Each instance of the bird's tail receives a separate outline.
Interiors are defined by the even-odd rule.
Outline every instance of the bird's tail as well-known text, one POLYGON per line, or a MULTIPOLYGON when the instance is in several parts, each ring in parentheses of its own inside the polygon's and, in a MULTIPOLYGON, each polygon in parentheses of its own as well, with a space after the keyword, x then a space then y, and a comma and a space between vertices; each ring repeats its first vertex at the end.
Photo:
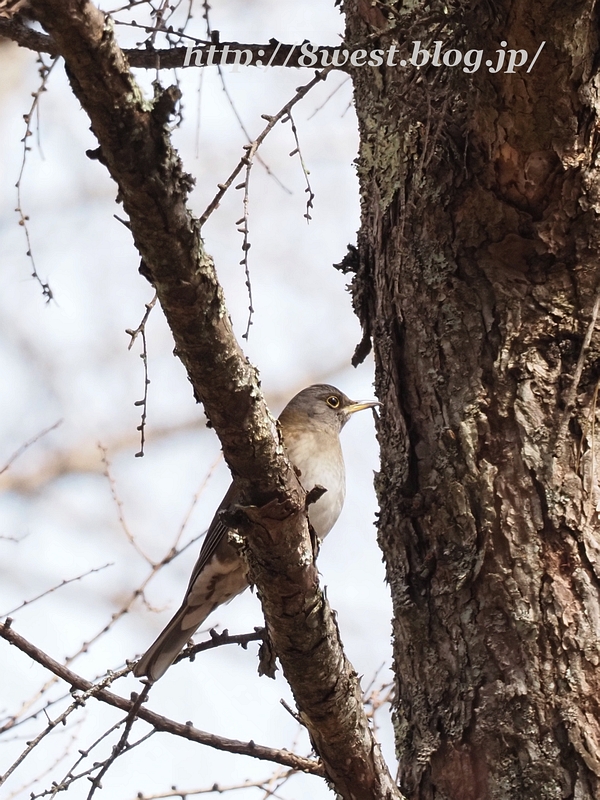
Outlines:
POLYGON ((204 615, 200 609, 196 609, 196 614, 190 615, 190 609, 184 603, 155 641, 137 663, 132 671, 137 678, 146 677, 152 682, 157 681, 173 663, 185 645, 212 610, 212 606, 206 607, 204 615), (193 623, 190 627, 190 616, 194 616, 193 623))

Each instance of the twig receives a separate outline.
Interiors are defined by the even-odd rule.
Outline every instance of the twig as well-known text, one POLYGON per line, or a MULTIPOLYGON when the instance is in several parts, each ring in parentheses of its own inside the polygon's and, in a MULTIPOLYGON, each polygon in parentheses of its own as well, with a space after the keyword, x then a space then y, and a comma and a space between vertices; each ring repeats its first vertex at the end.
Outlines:
POLYGON ((350 76, 346 76, 330 94, 326 98, 321 105, 317 106, 313 112, 307 117, 307 121, 311 120, 316 114, 324 108, 334 95, 338 92, 340 88, 344 85, 350 80, 350 76))
POLYGON ((25 601, 18 606, 5 613, 0 614, 0 617, 8 617, 25 607, 30 605, 38 600, 55 591, 67 585, 81 580, 90 575, 101 571, 113 565, 113 563, 108 563, 100 567, 91 569, 88 571, 78 576, 68 579, 64 579, 58 584, 49 589, 46 590, 35 597, 25 601))
POLYGON ((46 86, 51 72, 58 60, 55 60, 49 67, 44 63, 42 56, 38 54, 39 70, 41 82, 37 90, 32 93, 33 101, 29 110, 24 116, 26 128, 23 140, 23 152, 21 165, 16 185, 17 193, 17 206, 15 210, 19 216, 19 225, 23 227, 27 245, 27 255, 30 259, 32 266, 32 277, 39 283, 47 303, 53 299, 53 294, 49 284, 41 279, 36 267, 27 223, 29 218, 24 212, 22 206, 21 186, 25 169, 27 153, 32 149, 28 146, 28 139, 32 134, 31 123, 34 112, 39 109, 39 103, 42 93, 46 91, 46 86))
MULTIPOLYGON (((248 252, 250 248, 248 220, 249 212, 249 184, 252 165, 252 158, 248 157, 247 161, 245 178, 244 182, 236 187, 236 189, 244 188, 243 209, 243 218, 236 223, 239 232, 243 233, 243 240, 242 247, 243 257, 239 264, 244 266, 245 280, 245 284, 247 288, 249 301, 247 325, 242 338, 248 340, 250 327, 252 324, 252 316, 254 311, 253 304, 252 289, 249 270, 248 257, 248 252)), ((245 146, 249 153, 253 150, 251 145, 245 146)))
POLYGON ((128 748, 128 738, 140 708, 147 698, 150 690, 150 684, 147 684, 134 701, 125 722, 125 728, 118 743, 114 746, 111 754, 105 762, 97 775, 93 778, 92 783, 87 800, 92 800, 94 794, 97 788, 101 788, 101 781, 117 758, 128 748))
MULTIPOLYGON (((223 57, 224 48, 228 48, 229 56, 223 61, 233 65, 236 51, 249 50, 253 57, 249 65, 259 69, 267 63, 272 67, 280 66, 290 68, 298 68, 305 65, 298 63, 303 54, 297 45, 278 42, 274 39, 265 44, 236 42, 221 42, 214 52, 213 65, 220 64, 223 57)), ((154 49, 138 48, 126 48, 122 50, 130 66, 136 68, 155 69, 158 60, 162 69, 182 68, 187 55, 187 46, 172 46, 154 49)), ((59 56, 58 47, 52 37, 28 27, 18 20, 0 18, 0 36, 5 37, 28 49, 53 56, 59 56)), ((187 40, 201 53, 202 61, 198 68, 203 69, 206 65, 206 57, 210 51, 211 43, 178 30, 177 35, 180 41, 187 40)), ((115 20, 116 25, 138 28, 151 33, 155 27, 115 20)), ((318 45, 318 51, 331 59, 338 47, 318 45)), ((332 67, 338 71, 347 72, 348 66, 332 67)))
POLYGON ((219 205, 224 195, 244 167, 248 165, 248 161, 253 159, 254 155, 266 137, 279 121, 285 117, 294 106, 316 85, 321 81, 325 80, 328 74, 332 71, 333 67, 329 66, 316 73, 315 77, 308 83, 298 88, 294 97, 279 110, 274 116, 262 115, 268 124, 254 141, 249 145, 244 146, 245 154, 240 160, 226 181, 218 186, 219 190, 198 221, 202 226, 219 205))
POLYGON ((270 783, 275 780, 283 782, 297 773, 297 770, 291 769, 284 771, 278 771, 268 778, 261 780, 247 780, 240 784, 224 785, 215 783, 206 788, 180 790, 174 787, 170 791, 147 795, 140 792, 136 795, 135 800, 166 800, 169 798, 177 797, 183 800, 188 797, 198 795, 216 793, 222 794, 236 790, 251 788, 259 788, 267 790, 270 783))
MULTIPOLYGON (((196 503, 206 487, 217 465, 223 456, 220 452, 203 479, 191 502, 190 506, 181 524, 175 540, 165 555, 155 563, 151 562, 151 569, 146 577, 123 604, 120 609, 113 613, 108 623, 104 625, 100 631, 83 643, 79 650, 65 659, 65 665, 70 664, 106 633, 122 617, 129 612, 138 597, 142 597, 148 606, 144 596, 145 589, 153 578, 162 568, 184 552, 204 536, 204 532, 191 538, 187 543, 178 549, 180 541, 196 503)), ((0 729, 1 733, 21 723, 17 721, 22 714, 44 695, 57 678, 53 676, 35 695, 22 705, 18 712, 7 719, 0 729)), ((41 710, 31 716, 36 717, 41 710)))
POLYGON ((149 564, 154 566, 154 562, 148 557, 137 543, 136 539, 130 530, 125 519, 123 508, 123 504, 117 492, 116 483, 111 472, 106 448, 102 444, 98 443, 98 448, 101 454, 101 460, 104 466, 104 474, 108 481, 113 500, 116 506, 120 525, 126 537, 139 555, 149 564))
POLYGON ((198 653, 210 650, 228 644, 237 644, 246 650, 249 643, 255 641, 263 641, 265 634, 265 627, 258 627, 251 633, 235 635, 230 635, 227 629, 219 634, 213 629, 209 630, 210 639, 187 648, 178 655, 174 663, 177 663, 188 658, 193 661, 195 657, 198 653))
POLYGON ((46 435, 57 428, 62 424, 62 420, 59 420, 51 426, 43 430, 27 441, 16 450, 10 457, 0 471, 0 475, 7 471, 14 461, 18 458, 31 446, 37 442, 46 435))
POLYGON ((144 395, 142 399, 134 402, 135 406, 142 406, 141 422, 137 429, 140 433, 140 450, 136 452, 135 457, 144 457, 145 435, 145 431, 147 412, 148 388, 150 381, 148 377, 148 362, 147 355, 146 324, 150 314, 156 303, 158 296, 156 292, 150 303, 145 304, 145 312, 141 322, 135 330, 127 329, 126 332, 131 338, 128 347, 130 351, 136 339, 140 335, 142 339, 142 352, 140 356, 142 359, 144 367, 144 395))
POLYGON ((296 146, 294 150, 289 155, 291 157, 297 154, 299 157, 302 169, 307 187, 305 191, 309 196, 307 200, 305 217, 308 223, 311 219, 310 211, 313 207, 313 202, 315 195, 312 189, 309 179, 309 175, 310 173, 305 164, 301 151, 297 129, 293 118, 291 112, 288 112, 287 118, 283 118, 283 122, 289 121, 290 123, 296 146))
MULTIPOLYGON (((103 688, 113 682, 117 676, 109 675, 99 685, 94 685, 89 682, 85 681, 87 685, 84 689, 84 695, 76 697, 71 705, 54 720, 48 719, 48 726, 33 739, 27 742, 27 747, 10 766, 6 772, 0 776, 0 787, 37 745, 58 725, 64 722, 71 713, 83 705, 88 698, 102 691, 107 691, 103 688)), ((30 655, 32 654, 19 646, 18 641, 22 639, 10 627, 12 621, 10 617, 0 629, 0 635, 30 655), (17 641, 12 641, 10 636, 16 637, 17 641)), ((28 647, 43 655, 50 661, 52 660, 32 645, 23 639, 28 647)), ((44 663, 33 656, 39 663, 44 663)), ((58 662, 52 662, 58 666, 58 662)), ((81 685, 75 688, 83 688, 81 685)))
MULTIPOLYGON (((229 92, 221 65, 218 62, 217 68, 223 91, 234 115, 248 143, 251 144, 252 140, 248 131, 239 113, 229 92)), ((289 195, 294 193, 287 187, 281 181, 259 154, 257 154, 256 159, 261 165, 272 179, 289 195)), ((210 8, 208 0, 203 0, 203 16, 206 22, 207 38, 211 40, 212 31, 209 18, 209 14, 210 8)))

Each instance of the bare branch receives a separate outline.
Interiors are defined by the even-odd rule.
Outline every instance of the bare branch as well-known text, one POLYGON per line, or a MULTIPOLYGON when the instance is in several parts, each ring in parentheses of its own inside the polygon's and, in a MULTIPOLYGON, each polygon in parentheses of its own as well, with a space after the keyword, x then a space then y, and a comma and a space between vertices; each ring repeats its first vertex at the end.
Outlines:
POLYGON ((96 776, 94 776, 87 800, 92 800, 94 794, 97 788, 102 788, 101 781, 118 757, 129 748, 128 739, 135 720, 143 703, 147 700, 150 689, 150 685, 146 685, 142 691, 135 699, 126 719, 124 730, 119 741, 114 747, 109 757, 105 762, 96 776))
POLYGON ((104 466, 104 474, 108 481, 110 487, 111 495, 117 509, 120 526, 129 542, 140 556, 150 565, 155 565, 139 545, 135 537, 129 528, 124 515, 123 503, 118 494, 115 480, 111 472, 111 465, 108 456, 107 449, 99 443, 97 448, 100 450, 102 463, 104 466))
MULTIPOLYGON (((284 67, 298 68, 306 65, 298 61, 302 56, 300 48, 297 44, 284 44, 272 39, 266 44, 231 42, 223 42, 216 45, 182 34, 195 49, 190 63, 194 67, 235 65, 237 52, 247 51, 253 55, 248 65, 264 68, 267 64, 272 67, 284 67)), ((52 36, 35 31, 18 19, 0 18, 0 37, 8 38, 23 47, 39 53, 46 53, 55 57, 61 54, 56 42, 52 36)), ((183 46, 164 48, 123 49, 130 66, 136 68, 156 69, 158 64, 161 69, 182 68, 188 56, 188 48, 183 46)), ((326 54, 329 63, 334 51, 339 48, 318 45, 319 53, 326 54)), ((344 71, 344 66, 335 68, 344 71)))
POLYGON ((310 173, 306 166, 302 155, 298 133, 291 111, 289 111, 287 115, 283 120, 285 122, 289 121, 296 145, 295 149, 289 154, 291 156, 298 155, 307 187, 305 191, 309 196, 306 205, 306 212, 304 216, 308 223, 311 219, 311 210, 313 207, 313 202, 315 195, 312 189, 309 178, 310 173))
POLYGON ((259 780, 247 780, 242 783, 237 784, 225 785, 214 783, 210 787, 195 789, 180 789, 174 788, 169 791, 149 795, 142 793, 137 794, 135 800, 167 800, 167 798, 180 798, 180 800, 196 795, 210 794, 214 793, 223 794, 237 790, 252 788, 261 788, 268 792, 270 785, 276 782, 280 785, 297 773, 297 770, 278 770, 272 775, 265 779, 259 780))
POLYGON ((279 121, 288 115, 290 111, 315 85, 324 80, 331 71, 333 67, 327 67, 316 74, 310 82, 298 88, 295 95, 273 116, 263 114, 263 118, 267 120, 267 125, 259 135, 251 144, 244 146, 245 154, 240 160, 230 175, 224 183, 219 185, 219 190, 202 215, 199 220, 201 227, 218 206, 222 198, 240 172, 251 163, 256 152, 266 137, 279 121))
POLYGON ((16 607, 3 614, 0 614, 0 617, 8 617, 25 607, 69 584, 79 581, 90 575, 101 571, 114 564, 109 563, 97 568, 93 568, 82 574, 69 579, 64 579, 58 584, 44 591, 33 598, 26 600, 16 607))
POLYGON ((31 149, 28 143, 29 139, 32 135, 32 119, 35 111, 39 114, 40 98, 47 88, 47 82, 56 62, 48 66, 44 62, 41 55, 38 55, 40 82, 38 89, 32 94, 33 100, 28 113, 24 115, 25 127, 25 132, 22 140, 23 144, 23 152, 20 170, 16 184, 17 194, 17 206, 15 210, 19 216, 19 224, 24 230, 27 246, 27 255, 31 261, 32 269, 31 275, 37 282, 42 290, 42 294, 48 303, 53 299, 53 294, 49 283, 41 278, 37 270, 33 254, 28 225, 29 218, 23 209, 21 189, 27 158, 27 154, 31 149))
MULTIPOLYGON (((52 482, 66 475, 77 473, 102 474, 105 468, 99 454, 97 442, 78 442, 71 448, 52 452, 46 455, 39 466, 30 472, 18 473, 13 470, 5 471, 22 452, 48 431, 44 431, 19 449, 11 458, 5 468, 0 471, 0 490, 17 492, 25 494, 38 492, 52 482)), ((205 421, 196 419, 164 427, 156 427, 151 429, 147 439, 155 441, 187 431, 205 429, 205 421)), ((136 447, 139 442, 139 434, 126 432, 109 441, 105 448, 110 452, 136 447)))
POLYGON ((148 361, 146 331, 146 326, 149 316, 157 301, 158 297, 157 293, 155 292, 153 299, 145 305, 145 313, 139 325, 135 330, 127 329, 126 333, 131 337, 128 347, 130 351, 138 335, 141 335, 142 341, 142 351, 140 355, 142 359, 144 368, 144 394, 142 400, 135 401, 135 406, 142 406, 142 412, 140 425, 137 430, 140 431, 140 450, 134 455, 137 457, 144 457, 145 436, 147 412, 148 388, 150 381, 148 375, 148 361))
POLYGON ((62 423, 61 419, 51 426, 43 430, 19 447, 10 457, 0 471, 0 475, 6 472, 15 460, 16 460, 30 447, 50 432, 56 429, 62 423))
POLYGON ((228 644, 239 644, 243 649, 247 649, 248 644, 253 641, 263 641, 265 634, 265 628, 255 628, 255 632, 244 634, 230 635, 227 629, 218 634, 213 628, 209 632, 211 639, 193 645, 187 648, 176 658, 174 663, 189 659, 193 661, 195 657, 198 653, 213 649, 228 644))
MULTIPOLYGON (((189 724, 182 724, 140 706, 137 716, 150 724, 157 730, 170 733, 198 743, 229 752, 275 762, 291 768, 317 775, 323 775, 323 766, 318 762, 300 757, 286 751, 270 748, 251 742, 245 743, 202 731, 189 724)), ((129 672, 129 667, 111 675, 102 682, 96 685, 80 676, 53 659, 30 642, 15 632, 11 626, 11 620, 7 620, 0 628, 0 637, 6 640, 75 689, 85 692, 85 700, 93 698, 126 712, 130 712, 134 706, 134 702, 113 693, 104 687, 107 683, 129 672)))

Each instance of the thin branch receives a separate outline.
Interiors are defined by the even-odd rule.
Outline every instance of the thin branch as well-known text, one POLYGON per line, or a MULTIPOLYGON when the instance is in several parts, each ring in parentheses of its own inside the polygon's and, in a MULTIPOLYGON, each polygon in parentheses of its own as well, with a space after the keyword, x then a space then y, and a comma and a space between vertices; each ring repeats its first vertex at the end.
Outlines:
POLYGON ((288 154, 292 157, 298 155, 307 187, 305 192, 309 194, 306 206, 306 212, 304 216, 308 223, 312 219, 310 212, 313 207, 313 202, 315 195, 312 189, 309 178, 310 173, 305 164, 302 154, 297 129, 292 115, 290 111, 282 121, 290 123, 296 146, 294 150, 288 154))
POLYGON ((146 333, 146 326, 149 316, 157 301, 158 297, 157 293, 155 292, 153 299, 145 305, 145 313, 139 325, 135 330, 127 329, 126 332, 131 338, 127 350, 131 349, 139 334, 142 340, 142 351, 140 355, 142 359, 144 367, 144 394, 141 400, 135 401, 134 406, 142 406, 141 422, 137 429, 140 433, 140 450, 136 452, 135 457, 144 457, 145 436, 145 432, 147 413, 148 389, 150 382, 148 375, 148 359, 146 333))
POLYGON ((30 605, 42 598, 69 584, 79 581, 90 575, 101 571, 113 565, 112 563, 107 563, 100 567, 91 569, 84 573, 75 577, 68 579, 64 579, 58 584, 44 591, 35 597, 24 601, 18 606, 0 615, 0 617, 8 617, 25 607, 30 605))
MULTIPOLYGON (((219 63, 217 69, 222 88, 232 111, 248 143, 252 144, 252 139, 237 109, 227 86, 223 70, 219 63)), ((271 169, 258 153, 257 160, 269 175, 287 194, 291 195, 292 191, 287 187, 283 183, 271 169)), ((203 0, 203 16, 206 22, 207 38, 212 40, 212 31, 210 23, 209 14, 210 8, 208 0, 203 0)))
POLYGON ((268 123, 256 139, 249 145, 244 146, 245 154, 240 160, 226 181, 218 186, 219 190, 198 221, 201 227, 219 205, 223 197, 243 168, 248 166, 252 161, 256 152, 266 137, 279 121, 289 114, 292 108, 318 83, 325 79, 334 67, 330 66, 318 72, 310 82, 298 88, 294 97, 283 106, 275 115, 271 116, 265 114, 261 115, 268 123))
MULTIPOLYGON (((48 431, 44 432, 21 448, 13 455, 5 468, 0 471, 0 490, 26 494, 38 492, 54 481, 69 474, 103 474, 104 466, 98 454, 97 442, 79 442, 70 448, 49 453, 35 470, 25 473, 6 472, 6 468, 28 447, 48 431)), ((147 438, 151 441, 156 441, 188 431, 203 430, 206 426, 203 419, 193 419, 169 426, 152 428, 147 438)), ((134 435, 127 431, 109 441, 105 448, 110 452, 120 451, 134 447, 139 443, 139 433, 134 435)))
POLYGON ((43 296, 49 303, 53 298, 53 294, 48 282, 42 280, 37 270, 33 254, 28 225, 29 217, 23 212, 21 189, 27 158, 27 154, 31 149, 28 144, 28 140, 32 135, 32 119, 35 111, 39 111, 40 98, 45 91, 49 77, 55 65, 56 61, 49 66, 44 63, 42 56, 38 55, 40 82, 38 89, 32 93, 33 101, 29 110, 24 116, 26 126, 25 133, 22 140, 23 144, 23 152, 20 170, 15 186, 17 190, 17 206, 15 210, 19 216, 19 224, 24 230, 27 246, 27 255, 31 261, 32 269, 31 275, 38 283, 42 291, 43 296))
POLYGON ((144 686, 142 691, 134 700, 132 707, 127 716, 124 730, 119 741, 114 747, 109 757, 105 762, 97 775, 93 778, 92 783, 87 800, 92 800, 94 794, 97 789, 102 788, 101 781, 117 758, 130 747, 128 741, 135 720, 142 705, 147 699, 150 689, 150 684, 144 686))
MULTIPOLYGON (((245 280, 245 284, 247 288, 249 304, 248 311, 247 326, 242 338, 248 341, 250 327, 252 324, 252 316, 254 312, 252 290, 248 259, 248 252, 251 246, 249 240, 249 227, 248 223, 249 213, 249 190, 250 178, 253 162, 250 155, 247 160, 245 178, 243 184, 237 185, 235 189, 244 188, 243 207, 243 218, 236 223, 238 231, 243 234, 243 238, 242 247, 243 257, 239 264, 244 266, 245 280)), ((252 144, 245 147, 249 153, 252 151, 252 144)))
POLYGON ((106 448, 99 443, 98 448, 101 454, 101 459, 104 466, 104 474, 108 481, 112 498, 116 507, 120 525, 127 539, 141 557, 149 564, 154 566, 153 562, 142 549, 138 544, 136 539, 130 530, 125 519, 123 507, 123 503, 118 494, 115 481, 112 475, 109 462, 106 448))
MULTIPOLYGON (((286 751, 263 746, 251 741, 247 743, 222 737, 197 729, 192 725, 179 723, 142 707, 137 712, 137 716, 150 724, 157 730, 169 733, 216 749, 278 763, 291 768, 317 775, 323 775, 323 768, 320 762, 300 757, 286 751)), ((129 667, 107 677, 103 682, 95 685, 53 659, 33 644, 15 632, 9 619, 0 628, 0 637, 16 647, 69 685, 84 692, 84 699, 92 698, 130 713, 135 703, 105 689, 105 684, 129 672, 129 667)))
POLYGON ((221 785, 223 784, 214 783, 209 787, 197 789, 191 789, 181 790, 174 787, 169 791, 149 795, 141 792, 136 794, 135 800, 166 800, 169 798, 179 798, 183 800, 188 797, 198 795, 215 793, 222 794, 238 790, 253 788, 259 788, 267 790, 270 783, 275 780, 282 782, 297 774, 297 770, 291 769, 290 770, 278 771, 268 778, 260 780, 247 780, 239 784, 221 785))
MULTIPOLYGON (((79 650, 65 659, 65 665, 71 664, 78 656, 85 652, 98 640, 122 617, 129 612, 139 596, 148 604, 144 596, 145 589, 160 569, 180 555, 204 536, 204 533, 194 536, 182 547, 178 548, 179 542, 185 530, 192 511, 222 456, 221 453, 213 463, 194 496, 178 532, 174 542, 161 560, 151 564, 151 569, 146 577, 117 611, 112 614, 109 622, 103 626, 101 630, 82 644, 79 650)), ((57 679, 53 677, 31 698, 24 703, 17 713, 8 718, 0 729, 0 733, 22 723, 19 717, 41 698, 57 679)), ((34 718, 45 709, 41 709, 33 714, 28 718, 34 718)), ((50 707, 50 702, 45 708, 50 707)))
POLYGON ((316 107, 314 111, 307 117, 307 121, 310 120, 324 108, 335 94, 350 80, 351 80, 350 76, 346 76, 333 90, 320 105, 316 107))
MULTIPOLYGON (((48 724, 45 729, 32 739, 28 741, 25 749, 10 766, 4 774, 0 776, 0 787, 10 776, 40 742, 60 724, 64 724, 68 716, 84 704, 87 699, 97 693, 104 690, 104 686, 108 685, 115 679, 116 675, 111 675, 106 677, 103 682, 97 685, 86 682, 88 684, 82 696, 76 696, 73 703, 53 720, 48 717, 48 724)), ((10 633, 19 638, 10 627, 12 621, 10 617, 0 629, 0 636, 6 639, 5 633, 10 633)), ((27 644, 31 649, 35 646, 27 644)), ((71 684, 73 688, 76 684, 71 684)))
POLYGON ((30 447, 46 435, 57 428, 62 424, 62 420, 59 420, 51 426, 43 430, 27 441, 16 450, 9 458, 2 469, 0 469, 0 475, 6 472, 13 463, 30 447))
POLYGON ((174 663, 189 659, 193 661, 195 657, 198 653, 214 649, 221 646, 231 644, 237 644, 246 650, 249 643, 255 641, 263 641, 265 636, 265 627, 258 627, 251 633, 234 635, 230 635, 227 629, 218 634, 213 628, 209 630, 210 639, 193 645, 182 651, 176 658, 174 663))

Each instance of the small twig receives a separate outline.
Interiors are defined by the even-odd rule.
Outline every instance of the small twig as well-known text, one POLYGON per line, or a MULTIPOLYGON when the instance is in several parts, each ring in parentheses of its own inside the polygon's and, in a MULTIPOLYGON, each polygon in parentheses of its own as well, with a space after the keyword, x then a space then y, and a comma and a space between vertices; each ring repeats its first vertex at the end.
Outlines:
POLYGON ((118 743, 114 746, 111 754, 105 762, 97 775, 91 780, 92 784, 88 795, 87 800, 92 800, 94 794, 97 788, 102 788, 101 783, 102 779, 116 760, 128 748, 128 739, 139 710, 147 698, 150 690, 150 684, 146 684, 139 695, 135 699, 126 719, 124 730, 118 743))
POLYGON ((281 121, 285 123, 285 122, 289 121, 290 123, 296 146, 294 150, 288 154, 292 157, 298 155, 307 187, 305 191, 309 195, 306 206, 306 212, 304 216, 308 223, 312 219, 310 212, 313 207, 313 202, 315 195, 312 189, 309 178, 310 173, 305 164, 301 151, 297 129, 293 118, 291 112, 288 112, 288 115, 281 121))
POLYGON ((23 227, 25 234, 27 246, 27 253, 32 265, 32 277, 37 281, 48 304, 53 298, 53 294, 48 282, 42 280, 37 270, 32 250, 31 240, 27 223, 30 218, 23 212, 21 189, 26 163, 27 154, 31 149, 28 145, 28 140, 32 135, 31 123, 35 111, 39 109, 40 96, 45 92, 50 73, 59 59, 55 59, 49 67, 44 62, 42 56, 38 54, 39 71, 41 82, 37 90, 32 93, 33 101, 29 110, 24 116, 26 128, 23 140, 23 152, 21 165, 17 181, 15 185, 17 192, 17 206, 15 210, 19 216, 19 225, 23 227))
POLYGON ((248 312, 247 326, 242 338, 248 340, 250 327, 252 324, 252 316, 254 311, 253 304, 252 289, 249 270, 248 257, 248 252, 250 248, 248 220, 249 212, 249 184, 251 171, 253 163, 251 153, 254 154, 252 145, 246 145, 245 148, 248 152, 245 179, 243 184, 236 186, 236 188, 244 188, 243 209, 243 217, 236 222, 237 228, 243 235, 243 240, 242 247, 243 257, 239 264, 244 266, 245 280, 245 284, 247 288, 249 301, 248 312))
MULTIPOLYGON (((32 792, 26 793, 28 789, 41 781, 44 777, 48 775, 62 763, 68 757, 71 752, 72 748, 78 740, 78 736, 80 735, 80 731, 76 731, 71 734, 70 740, 64 748, 62 753, 56 758, 55 762, 49 765, 42 772, 38 773, 24 784, 12 791, 6 798, 6 800, 15 800, 15 798, 21 798, 25 797, 27 793, 30 799, 35 796, 32 792)), ((82 720, 78 720, 75 724, 75 728, 80 727, 82 720)))
POLYGON ((62 424, 62 420, 59 420, 51 426, 43 430, 19 447, 10 457, 0 471, 0 475, 7 471, 12 464, 17 459, 31 446, 37 442, 46 435, 57 428, 62 424))
POLYGON ((137 543, 136 539, 130 530, 125 519, 123 508, 123 504, 117 492, 116 483, 112 475, 106 449, 98 442, 98 448, 101 453, 101 459, 104 466, 104 474, 108 481, 113 500, 116 506, 120 525, 128 540, 141 557, 149 564, 153 566, 154 562, 147 556, 137 543))
POLYGON ((302 720, 299 714, 292 709, 285 700, 286 699, 281 698, 280 703, 284 708, 293 718, 298 724, 305 728, 307 728, 305 724, 302 720))
MULTIPOLYGON (((206 486, 222 456, 221 452, 213 463, 193 498, 188 511, 181 525, 174 542, 164 556, 155 563, 151 564, 150 571, 146 577, 117 611, 112 614, 110 620, 93 636, 84 642, 77 651, 65 659, 65 665, 71 664, 78 656, 86 651, 98 640, 122 617, 129 612, 138 597, 142 597, 146 603, 144 595, 145 589, 157 573, 165 566, 182 554, 204 536, 204 532, 193 537, 183 546, 178 547, 180 539, 185 531, 188 520, 194 507, 206 486)), ((8 718, 0 729, 0 733, 21 723, 17 721, 37 700, 39 700, 58 678, 53 677, 31 698, 23 704, 17 713, 8 718)), ((34 716, 40 713, 38 710, 34 716)))
MULTIPOLYGON (((242 245, 243 257, 239 264, 244 266, 246 286, 248 290, 249 304, 249 311, 246 329, 242 337, 247 340, 254 310, 248 260, 248 252, 250 248, 248 220, 249 208, 249 183, 252 166, 258 149, 268 134, 279 121, 285 118, 290 120, 296 143, 296 149, 291 155, 300 151, 297 133, 291 114, 291 109, 298 102, 319 82, 325 79, 331 70, 331 66, 319 72, 315 76, 308 84, 298 88, 293 98, 274 116, 263 114, 262 117, 267 120, 268 124, 255 140, 243 147, 245 154, 226 181, 218 186, 219 190, 199 220, 200 227, 204 224, 219 205, 222 198, 245 166, 245 178, 243 182, 236 185, 235 189, 244 189, 243 208, 243 217, 236 222, 239 232, 243 233, 243 241, 242 245)), ((308 172, 300 155, 302 167, 307 183, 307 191, 309 195, 305 217, 310 220, 310 211, 314 197, 308 178, 308 172)))
POLYGON ((91 569, 81 575, 68 579, 64 579, 58 584, 49 589, 46 590, 35 597, 25 601, 18 606, 3 614, 0 614, 0 617, 8 617, 25 607, 30 605, 38 600, 55 591, 67 585, 81 580, 90 575, 101 571, 113 565, 113 563, 108 563, 100 567, 91 569))
POLYGON ((233 644, 237 644, 246 650, 249 643, 255 641, 263 641, 265 634, 265 627, 257 627, 254 632, 245 634, 234 635, 230 635, 227 629, 218 634, 214 629, 209 630, 210 639, 187 648, 178 655, 174 663, 177 663, 188 658, 193 661, 195 657, 198 653, 210 650, 224 645, 233 644))
POLYGON ((134 406, 142 406, 141 422, 137 429, 140 433, 140 450, 135 453, 135 457, 144 457, 145 436, 145 432, 147 412, 148 388, 150 381, 148 377, 148 366, 146 332, 146 324, 150 314, 156 303, 158 298, 156 291, 153 299, 145 305, 145 313, 138 327, 134 330, 130 329, 126 329, 126 333, 131 337, 128 347, 130 351, 139 334, 142 340, 142 351, 140 355, 142 359, 144 367, 144 395, 142 399, 134 402, 134 406))
MULTIPOLYGON (((109 675, 99 684, 95 685, 83 679, 79 679, 79 685, 75 682, 71 682, 72 686, 83 690, 85 694, 74 698, 74 702, 54 720, 49 719, 47 727, 36 737, 28 742, 25 749, 4 774, 0 776, 0 787, 38 744, 44 738, 59 724, 63 722, 76 709, 83 705, 88 698, 107 691, 105 687, 122 675, 115 673, 109 675)), ((51 659, 13 631, 11 627, 12 619, 8 618, 2 627, 0 625, 0 636, 29 654, 39 663, 47 667, 50 662, 64 671, 71 672, 64 667, 51 659), (38 657, 31 654, 35 652, 38 657)), ((126 674, 129 670, 128 668, 120 674, 126 674)))
POLYGON ((223 794, 237 790, 252 788, 259 788, 268 791, 269 784, 275 781, 280 781, 280 785, 299 771, 291 769, 284 771, 278 771, 268 778, 261 780, 247 780, 240 784, 224 785, 213 783, 210 787, 195 789, 178 789, 174 786, 170 791, 147 795, 140 792, 136 795, 135 800, 166 800, 169 798, 179 798, 182 800, 190 796, 215 793, 223 794))
POLYGON ((105 731, 91 744, 86 749, 80 748, 79 751, 80 755, 72 765, 64 777, 57 782, 53 781, 51 789, 46 789, 40 792, 30 794, 30 800, 35 800, 49 795, 54 798, 59 792, 68 791, 71 785, 82 778, 87 776, 95 769, 97 769, 97 764, 75 775, 75 770, 85 759, 89 757, 90 753, 124 723, 122 719, 105 731))
MULTIPOLYGON (((219 62, 217 64, 217 69, 222 88, 233 113, 248 143, 251 144, 252 140, 248 131, 237 109, 227 86, 223 70, 219 62)), ((255 158, 261 165, 269 176, 289 195, 294 193, 287 187, 283 183, 271 169, 258 153, 255 158)), ((207 39, 211 40, 212 31, 209 17, 210 7, 207 0, 203 0, 203 16, 206 22, 207 39)))
POLYGON ((350 76, 346 76, 338 85, 327 97, 322 104, 315 108, 315 110, 307 117, 307 121, 311 120, 316 114, 324 108, 334 95, 338 92, 341 87, 351 80, 350 76))

